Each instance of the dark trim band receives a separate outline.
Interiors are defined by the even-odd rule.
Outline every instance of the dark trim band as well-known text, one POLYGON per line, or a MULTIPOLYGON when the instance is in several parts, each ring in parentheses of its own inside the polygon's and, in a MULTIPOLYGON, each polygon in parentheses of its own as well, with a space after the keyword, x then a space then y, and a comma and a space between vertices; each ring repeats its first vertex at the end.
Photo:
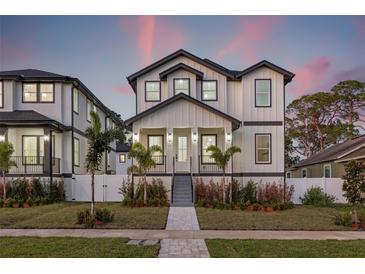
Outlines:
POLYGON ((244 121, 243 124, 245 126, 282 126, 283 124, 283 122, 281 121, 244 121))

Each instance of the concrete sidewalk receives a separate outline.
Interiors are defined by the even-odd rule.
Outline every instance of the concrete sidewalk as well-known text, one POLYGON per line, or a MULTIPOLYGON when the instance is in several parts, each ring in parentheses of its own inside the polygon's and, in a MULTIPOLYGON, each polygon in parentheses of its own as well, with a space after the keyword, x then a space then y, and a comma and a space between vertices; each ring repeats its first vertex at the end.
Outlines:
POLYGON ((365 231, 279 231, 247 230, 243 231, 231 230, 143 230, 139 229, 133 230, 103 229, 0 229, 0 237, 5 236, 27 236, 50 237, 86 237, 90 238, 107 237, 121 237, 133 239, 274 239, 287 240, 298 239, 321 240, 333 239, 342 240, 346 240, 365 239, 365 231))

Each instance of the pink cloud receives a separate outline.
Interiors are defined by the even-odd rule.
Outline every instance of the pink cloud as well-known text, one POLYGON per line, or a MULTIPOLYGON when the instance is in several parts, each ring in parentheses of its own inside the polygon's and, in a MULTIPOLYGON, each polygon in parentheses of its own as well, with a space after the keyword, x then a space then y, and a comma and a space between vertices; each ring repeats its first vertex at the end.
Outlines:
POLYGON ((362 17, 358 18, 360 19, 354 20, 355 34, 355 38, 356 42, 357 42, 361 41, 365 39, 365 19, 362 17))
POLYGON ((122 85, 121 85, 114 87, 113 91, 117 93, 128 95, 133 94, 133 91, 130 85, 126 84, 122 85))
POLYGON ((303 66, 293 70, 296 74, 294 81, 294 86, 288 90, 290 90, 299 95, 302 95, 313 92, 318 91, 321 91, 316 89, 322 89, 325 85, 331 66, 332 62, 330 58, 326 57, 318 57, 313 59, 303 66))
POLYGON ((0 37, 0 56, 6 56, 9 60, 14 59, 21 61, 25 61, 29 59, 32 55, 30 51, 25 52, 25 51, 17 47, 4 39, 1 39, 0 37))
POLYGON ((270 39, 272 33, 276 28, 283 18, 279 16, 254 16, 252 17, 247 17, 241 20, 239 24, 239 30, 232 38, 232 39, 219 50, 216 56, 216 59, 219 60, 228 55, 235 54, 238 52, 250 63, 257 61, 258 51, 260 46, 270 39))
POLYGON ((127 39, 131 41, 133 47, 138 49, 138 53, 141 57, 142 65, 148 65, 153 61, 154 57, 177 49, 183 47, 186 40, 186 36, 182 28, 169 19, 164 17, 152 16, 130 16, 126 17, 122 17, 120 21, 120 27, 123 34, 127 35, 127 39))

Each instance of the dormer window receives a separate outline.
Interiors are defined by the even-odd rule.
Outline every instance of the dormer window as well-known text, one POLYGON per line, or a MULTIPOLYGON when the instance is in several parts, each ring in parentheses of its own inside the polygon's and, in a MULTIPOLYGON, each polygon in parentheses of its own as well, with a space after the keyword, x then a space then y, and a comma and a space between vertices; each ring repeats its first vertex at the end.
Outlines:
POLYGON ((145 101, 148 102, 157 102, 161 100, 161 86, 159 81, 146 81, 145 84, 145 101))
POLYGON ((217 81, 215 80, 204 80, 202 83, 202 101, 216 101, 217 99, 217 81))
POLYGON ((174 95, 176 95, 180 93, 183 93, 187 95, 190 95, 190 79, 188 78, 175 78, 174 81, 174 95))
POLYGON ((255 106, 258 107, 271 107, 271 79, 255 79, 255 106))

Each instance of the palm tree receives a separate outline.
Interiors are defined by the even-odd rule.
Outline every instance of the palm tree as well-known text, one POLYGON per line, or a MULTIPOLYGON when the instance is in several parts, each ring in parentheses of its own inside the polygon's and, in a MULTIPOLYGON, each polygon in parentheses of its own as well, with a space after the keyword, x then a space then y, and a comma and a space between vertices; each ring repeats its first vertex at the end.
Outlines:
POLYGON ((9 170, 10 167, 15 166, 16 166, 16 163, 15 162, 11 160, 11 155, 13 154, 14 150, 13 146, 12 144, 8 142, 3 141, 1 142, 0 143, 0 170, 2 171, 3 183, 3 198, 5 201, 6 197, 6 189, 5 172, 9 170))
POLYGON ((91 215, 94 220, 95 218, 95 188, 94 190, 95 183, 94 179, 96 170, 99 170, 102 162, 103 155, 106 151, 110 153, 110 147, 109 145, 112 141, 117 140, 122 144, 125 140, 125 135, 120 125, 112 129, 107 129, 104 131, 102 131, 99 115, 96 112, 92 111, 90 113, 92 125, 86 129, 85 133, 88 140, 88 151, 86 157, 86 163, 85 165, 88 172, 91 173, 91 215))
POLYGON ((162 152, 162 150, 159 146, 155 145, 152 146, 148 148, 146 148, 139 142, 134 142, 128 154, 129 159, 130 158, 135 158, 137 162, 137 164, 133 165, 132 166, 128 168, 128 173, 136 173, 141 176, 142 176, 143 180, 144 190, 144 202, 146 205, 147 199, 147 184, 146 173, 150 168, 155 166, 157 164, 156 163, 153 157, 153 154, 157 152, 162 152))
MULTIPOLYGON (((211 152, 210 156, 215 162, 218 167, 223 170, 223 201, 225 204, 225 178, 226 170, 228 163, 232 157, 235 153, 240 153, 241 151, 242 150, 238 147, 234 146, 229 147, 226 151, 223 152, 219 147, 212 145, 206 149, 207 152, 211 152)), ((232 182, 230 185, 230 204, 232 201, 232 182)))

